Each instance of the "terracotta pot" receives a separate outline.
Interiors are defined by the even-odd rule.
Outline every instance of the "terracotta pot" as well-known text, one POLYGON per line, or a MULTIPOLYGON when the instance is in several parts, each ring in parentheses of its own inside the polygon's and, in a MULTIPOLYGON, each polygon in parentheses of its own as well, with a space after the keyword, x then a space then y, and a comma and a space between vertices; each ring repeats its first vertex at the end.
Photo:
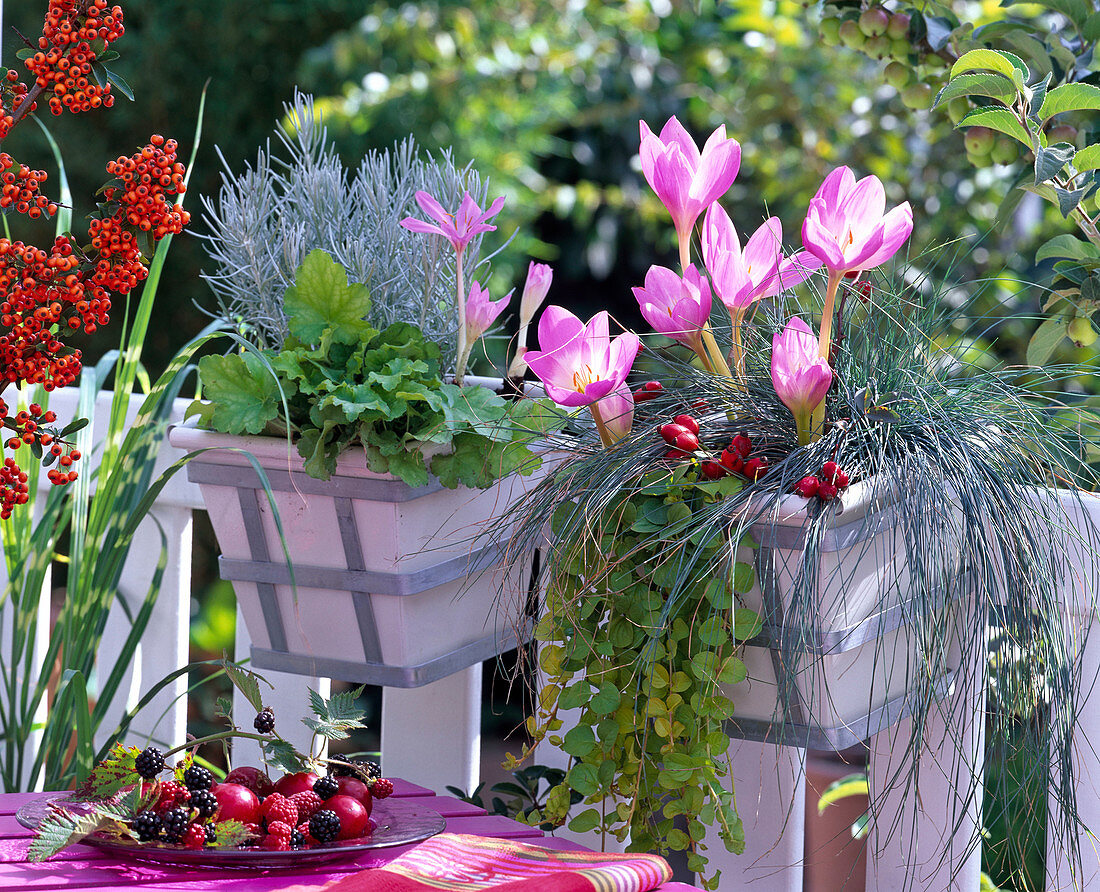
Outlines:
POLYGON ((189 480, 199 484, 222 554, 219 560, 222 577, 232 581, 251 640, 254 667, 398 687, 418 687, 511 649, 529 636, 530 620, 519 606, 503 607, 502 588, 522 591, 529 583, 532 555, 505 563, 499 545, 482 536, 483 524, 535 487, 545 473, 542 469, 527 477, 514 473, 487 490, 447 489, 433 478, 426 486, 410 487, 398 478, 369 471, 363 451, 351 449, 339 459, 336 474, 326 482, 306 475, 296 450, 281 438, 220 435, 183 424, 169 431, 170 443, 189 451, 207 450, 187 464, 189 480), (293 568, 294 590, 269 498, 249 456, 262 467, 271 486, 293 568))

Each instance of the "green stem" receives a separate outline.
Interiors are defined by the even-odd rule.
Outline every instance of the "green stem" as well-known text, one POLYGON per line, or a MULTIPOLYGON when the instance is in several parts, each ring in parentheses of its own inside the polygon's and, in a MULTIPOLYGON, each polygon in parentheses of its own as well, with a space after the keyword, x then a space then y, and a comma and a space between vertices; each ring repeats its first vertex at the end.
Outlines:
POLYGON ((605 448, 609 448, 614 445, 615 440, 608 429, 601 415, 596 402, 589 404, 589 409, 594 421, 602 442, 605 448))
POLYGON ((461 386, 462 384, 470 349, 467 345, 465 291, 463 265, 463 248, 458 248, 457 252, 456 275, 457 306, 459 320, 457 342, 457 357, 455 379, 455 384, 461 386))
POLYGON ((734 365, 733 366, 738 381, 744 381, 744 361, 741 331, 745 313, 744 308, 729 308, 731 323, 732 345, 731 353, 734 365))
POLYGON ((718 345, 708 324, 703 327, 701 334, 703 343, 709 356, 710 371, 714 374, 721 374, 727 377, 732 377, 731 371, 721 350, 718 345))

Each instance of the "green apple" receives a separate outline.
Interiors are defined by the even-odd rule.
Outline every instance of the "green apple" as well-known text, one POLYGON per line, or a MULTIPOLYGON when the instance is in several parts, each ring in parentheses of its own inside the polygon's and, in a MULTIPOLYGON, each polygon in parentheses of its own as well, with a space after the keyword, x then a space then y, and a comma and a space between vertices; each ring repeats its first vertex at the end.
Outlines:
POLYGON ((1078 134, 1077 129, 1070 125, 1064 124, 1060 124, 1051 128, 1047 133, 1048 145, 1052 145, 1059 142, 1065 142, 1075 145, 1077 140, 1078 134))
POLYGON ((884 74, 888 84, 896 89, 901 90, 905 88, 910 82, 911 74, 909 67, 897 61, 893 61, 886 66, 884 74))
POLYGON ((1002 165, 1014 164, 1018 157, 1018 145, 1015 140, 1008 138, 997 139, 990 154, 991 159, 994 163, 1002 165))
POLYGON ((885 36, 875 36, 867 39, 863 48, 864 53, 871 58, 881 60, 890 57, 890 42, 885 36))
POLYGON ((844 45, 852 49, 861 49, 865 43, 866 37, 860 29, 858 23, 854 20, 846 20, 840 25, 838 33, 840 38, 844 45))
POLYGON ((837 46, 840 42, 839 31, 841 24, 840 19, 832 17, 823 19, 819 27, 823 43, 828 46, 837 46))
POLYGON ((892 57, 901 61, 907 61, 910 57, 913 48, 907 39, 895 39, 890 41, 890 53, 892 57))
POLYGON ((901 93, 901 98, 904 105, 908 108, 916 110, 921 109, 927 109, 930 104, 932 96, 932 90, 931 86, 925 83, 915 83, 905 88, 901 93))
POLYGON ((890 19, 889 13, 881 7, 873 7, 864 11, 860 16, 858 21, 861 31, 868 37, 877 37, 886 34, 890 19))
POLYGON ((903 13, 895 13, 890 16, 886 31, 887 36, 893 40, 903 39, 907 38, 910 24, 910 15, 903 13))
POLYGON ((952 123, 957 124, 970 110, 970 105, 969 100, 965 97, 956 97, 947 104, 947 113, 952 123))
POLYGON ((1067 328, 1067 334, 1075 343, 1077 347, 1087 347, 1092 345, 1098 338, 1098 334, 1091 322, 1090 318, 1079 316, 1071 320, 1067 328))
POLYGON ((968 154, 986 156, 990 154, 994 146, 996 137, 994 131, 985 127, 970 127, 967 131, 965 138, 965 144, 968 154))

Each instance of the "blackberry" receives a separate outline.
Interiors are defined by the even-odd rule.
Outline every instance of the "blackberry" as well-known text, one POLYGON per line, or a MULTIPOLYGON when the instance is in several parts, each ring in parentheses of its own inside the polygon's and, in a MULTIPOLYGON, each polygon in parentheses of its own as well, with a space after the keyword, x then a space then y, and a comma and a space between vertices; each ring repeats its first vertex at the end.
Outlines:
POLYGON ((210 790, 213 785, 213 775, 209 770, 200 766, 192 764, 184 771, 183 776, 184 785, 193 793, 196 791, 205 791, 210 790))
POLYGON ((273 710, 269 707, 264 707, 257 715, 254 720, 254 727, 258 733, 265 734, 269 734, 274 730, 275 724, 275 718, 273 710))
POLYGON ((214 823, 208 823, 204 826, 207 844, 212 845, 216 843, 216 827, 214 823))
POLYGON ((365 760, 360 763, 362 770, 366 773, 368 780, 378 779, 382 777, 381 769, 379 763, 371 760, 365 760))
POLYGON ((329 842, 336 839, 341 830, 341 824, 339 816, 333 811, 328 809, 322 809, 312 816, 309 822, 309 834, 320 842, 329 842))
POLYGON ((289 842, 292 848, 297 848, 305 845, 305 839, 302 833, 296 829, 291 834, 289 842))
POLYGON ((375 762, 368 760, 348 760, 350 761, 333 764, 330 773, 337 777, 356 777, 364 780, 368 783, 372 780, 381 776, 380 766, 375 762))
POLYGON ((154 747, 144 749, 135 759, 135 769, 140 776, 145 779, 154 779, 165 767, 164 757, 160 750, 154 747))
POLYGON ((162 820, 160 816, 150 810, 139 814, 134 818, 132 826, 140 841, 150 841, 158 837, 162 828, 162 820))
POLYGON ((165 812, 162 818, 165 842, 179 843, 189 823, 189 815, 186 809, 175 807, 165 812))
POLYGON ((339 791, 339 785, 336 777, 328 776, 319 778, 313 785, 313 790, 322 800, 326 800, 336 795, 339 791))
POLYGON ((211 817, 216 813, 218 806, 218 801, 213 792, 206 790, 198 790, 192 793, 191 798, 190 805, 197 810, 199 817, 211 817))

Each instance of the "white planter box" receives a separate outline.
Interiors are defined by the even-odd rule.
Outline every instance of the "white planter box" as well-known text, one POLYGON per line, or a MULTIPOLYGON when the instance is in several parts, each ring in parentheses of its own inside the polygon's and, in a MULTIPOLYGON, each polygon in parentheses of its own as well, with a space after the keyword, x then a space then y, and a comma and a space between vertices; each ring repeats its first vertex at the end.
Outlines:
POLYGON ((222 552, 220 574, 232 581, 253 645, 253 664, 258 667, 398 687, 418 687, 510 649, 529 636, 530 621, 512 599, 499 598, 502 587, 526 588, 531 573, 530 558, 504 567, 498 544, 483 537, 481 525, 536 486, 545 474, 541 469, 528 478, 515 473, 488 490, 446 489, 435 480, 416 489, 393 477, 370 472, 363 451, 351 450, 340 458, 336 474, 327 482, 305 475, 297 450, 283 439, 224 435, 185 425, 170 430, 170 443, 189 451, 209 449, 188 463, 188 479, 199 484, 222 552), (293 565, 296 597, 269 499, 245 452, 254 456, 268 476, 293 565))
MULTIPOLYGON (((743 653, 749 676, 744 683, 724 689, 737 709, 727 728, 733 737, 789 743, 817 749, 841 749, 866 739, 910 712, 909 693, 922 680, 944 695, 960 659, 959 648, 953 644, 946 653, 931 653, 932 637, 922 633, 921 624, 930 622, 917 614, 903 533, 887 494, 880 492, 872 515, 872 485, 866 482, 853 485, 836 503, 836 514, 822 542, 812 623, 799 623, 792 615, 793 583, 802 563, 808 501, 797 496, 782 498, 775 509, 755 524, 749 533, 760 546, 752 557, 757 570, 757 583, 743 601, 765 618, 765 630, 743 653), (785 665, 771 645, 785 636, 791 650, 800 651, 795 665, 785 665), (942 671, 934 680, 923 675, 931 665, 942 671)), ((953 543, 959 525, 951 518, 943 518, 939 535, 928 537, 941 547, 940 565, 961 574, 960 552, 953 543)), ((960 620, 958 611, 944 599, 933 620, 941 627, 960 620)))

